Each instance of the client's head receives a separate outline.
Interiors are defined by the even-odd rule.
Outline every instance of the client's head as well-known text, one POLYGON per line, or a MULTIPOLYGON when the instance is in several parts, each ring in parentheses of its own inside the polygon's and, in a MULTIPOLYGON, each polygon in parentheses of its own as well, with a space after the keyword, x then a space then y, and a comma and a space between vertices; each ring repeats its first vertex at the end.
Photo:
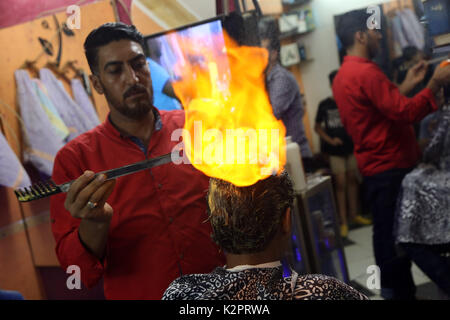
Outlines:
POLYGON ((237 256, 242 255, 253 256, 254 263, 264 263, 264 259, 273 260, 280 259, 289 238, 291 225, 290 216, 290 209, 293 203, 294 196, 292 183, 286 171, 282 173, 262 180, 251 186, 245 187, 238 187, 228 182, 213 178, 210 181, 208 196, 208 209, 213 230, 213 239, 227 254, 227 264, 230 266, 229 255, 237 256))

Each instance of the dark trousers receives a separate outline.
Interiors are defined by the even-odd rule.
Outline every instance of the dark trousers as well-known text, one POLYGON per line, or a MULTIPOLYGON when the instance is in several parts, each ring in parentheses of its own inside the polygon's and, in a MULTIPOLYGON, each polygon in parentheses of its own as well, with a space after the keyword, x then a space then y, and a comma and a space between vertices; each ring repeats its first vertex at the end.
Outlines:
POLYGON ((450 244, 440 245, 428 245, 408 243, 402 243, 401 245, 416 264, 430 279, 434 281, 443 292, 450 297, 450 258, 448 255, 450 252, 450 244))
POLYGON ((366 192, 365 198, 372 213, 373 217, 373 245, 376 264, 380 268, 381 274, 381 295, 386 299, 397 299, 404 300, 415 299, 415 287, 411 271, 411 262, 408 256, 396 246, 393 232, 397 202, 403 178, 412 169, 393 169, 368 177, 364 177, 365 188, 366 192))

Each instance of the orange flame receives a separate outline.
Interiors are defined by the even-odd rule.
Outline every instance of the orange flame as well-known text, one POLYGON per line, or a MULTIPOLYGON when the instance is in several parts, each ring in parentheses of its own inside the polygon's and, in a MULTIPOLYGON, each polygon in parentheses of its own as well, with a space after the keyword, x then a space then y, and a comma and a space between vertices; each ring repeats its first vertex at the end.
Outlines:
POLYGON ((281 172, 286 162, 285 145, 285 128, 282 122, 275 118, 265 86, 265 70, 268 60, 268 52, 264 48, 239 46, 227 35, 218 35, 206 40, 191 38, 173 34, 172 36, 183 54, 175 67, 175 72, 181 76, 181 80, 173 84, 176 93, 182 102, 185 112, 185 124, 183 134, 186 155, 195 167, 209 176, 219 178, 240 186, 248 186, 273 174, 281 172))

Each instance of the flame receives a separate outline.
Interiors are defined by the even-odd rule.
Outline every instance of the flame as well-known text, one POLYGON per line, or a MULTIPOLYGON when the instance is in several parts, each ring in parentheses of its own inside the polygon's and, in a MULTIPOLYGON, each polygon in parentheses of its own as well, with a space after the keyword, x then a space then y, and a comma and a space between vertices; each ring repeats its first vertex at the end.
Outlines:
POLYGON ((183 132, 183 140, 186 154, 193 166, 207 175, 225 180, 239 186, 249 186, 270 175, 281 172, 286 162, 285 143, 285 128, 282 122, 275 118, 265 86, 265 70, 268 60, 268 52, 264 48, 239 46, 227 35, 221 33, 207 39, 198 39, 175 34, 171 35, 171 41, 175 41, 182 55, 178 55, 178 60, 174 70, 181 78, 173 84, 175 92, 182 102, 185 112, 185 124, 183 132))

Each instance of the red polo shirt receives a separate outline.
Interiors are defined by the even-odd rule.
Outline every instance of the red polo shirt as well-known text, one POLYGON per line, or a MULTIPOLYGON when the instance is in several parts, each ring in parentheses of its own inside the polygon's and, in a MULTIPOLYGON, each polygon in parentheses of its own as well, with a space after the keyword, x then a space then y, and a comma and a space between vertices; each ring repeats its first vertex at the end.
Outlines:
POLYGON ((438 109, 432 90, 426 88, 412 98, 408 98, 401 94, 397 86, 392 83, 376 64, 366 59, 353 56, 346 56, 342 65, 333 82, 333 92, 340 114, 343 125, 354 142, 354 152, 360 170, 363 176, 371 176, 395 168, 406 168, 413 167, 420 158, 420 150, 417 142, 412 124, 421 120, 428 114, 438 109))
MULTIPOLYGON (((103 276, 105 297, 111 299, 160 299, 165 290, 173 280, 183 274, 206 273, 225 263, 224 258, 210 236, 212 231, 206 214, 206 194, 210 179, 189 164, 176 165, 170 163, 141 172, 118 178, 116 186, 108 201, 114 210, 107 241, 106 257, 102 263, 85 248, 79 239, 78 230, 80 220, 72 217, 64 207, 65 194, 60 194, 51 198, 51 209, 52 229, 56 242, 56 252, 62 267, 66 269, 70 265, 78 265, 81 269, 81 278, 86 287, 93 287, 103 276)), ((78 178, 86 170, 97 172, 122 166, 171 152, 177 141, 171 141, 171 134, 175 129, 184 127, 184 111, 160 112, 160 117, 146 153, 132 138, 123 136, 112 124, 109 120, 68 143, 56 156, 53 173, 53 180, 58 184, 78 178)))

